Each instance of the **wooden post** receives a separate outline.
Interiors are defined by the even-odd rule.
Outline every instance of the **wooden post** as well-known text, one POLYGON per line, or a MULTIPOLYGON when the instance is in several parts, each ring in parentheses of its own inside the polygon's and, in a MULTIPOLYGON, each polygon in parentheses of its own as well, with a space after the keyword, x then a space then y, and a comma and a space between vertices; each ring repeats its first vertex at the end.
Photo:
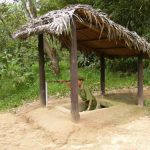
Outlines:
POLYGON ((39 75, 40 89, 40 97, 41 105, 44 106, 46 105, 46 96, 45 81, 45 76, 44 61, 44 47, 43 34, 39 34, 41 35, 38 35, 38 44, 39 58, 39 75))
POLYGON ((80 118, 78 104, 78 83, 77 85, 78 79, 78 75, 77 68, 78 70, 77 61, 77 46, 76 31, 76 27, 74 23, 72 22, 71 28, 72 28, 71 44, 71 51, 70 55, 72 56, 70 56, 71 62, 70 60, 71 66, 70 70, 71 74, 71 113, 73 120, 73 121, 78 122, 80 118))
POLYGON ((143 106, 144 105, 143 90, 143 75, 144 77, 143 72, 143 54, 141 51, 138 57, 138 105, 143 106))
POLYGON ((105 94, 105 61, 104 54, 102 54, 100 58, 101 74, 101 95, 104 96, 105 94))

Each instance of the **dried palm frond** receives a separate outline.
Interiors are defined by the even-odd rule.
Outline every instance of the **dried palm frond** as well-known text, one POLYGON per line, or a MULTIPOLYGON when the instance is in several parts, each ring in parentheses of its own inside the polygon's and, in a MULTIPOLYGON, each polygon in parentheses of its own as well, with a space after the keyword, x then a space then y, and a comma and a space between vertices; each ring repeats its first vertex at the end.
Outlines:
POLYGON ((82 5, 78 4, 80 5, 72 5, 63 9, 59 10, 51 11, 40 17, 34 19, 30 22, 29 22, 12 35, 15 38, 25 39, 32 35, 34 35, 46 32, 52 35, 56 35, 58 37, 62 35, 69 35, 71 31, 70 25, 73 20, 76 20, 82 24, 89 24, 89 28, 94 25, 97 30, 98 28, 100 32, 99 39, 105 27, 106 30, 107 28, 107 38, 110 40, 119 40, 123 39, 125 43, 128 48, 133 49, 147 53, 150 55, 150 45, 145 39, 138 36, 136 32, 132 32, 120 25, 114 22, 107 17, 107 15, 100 11, 97 11, 90 6, 88 5, 82 5))

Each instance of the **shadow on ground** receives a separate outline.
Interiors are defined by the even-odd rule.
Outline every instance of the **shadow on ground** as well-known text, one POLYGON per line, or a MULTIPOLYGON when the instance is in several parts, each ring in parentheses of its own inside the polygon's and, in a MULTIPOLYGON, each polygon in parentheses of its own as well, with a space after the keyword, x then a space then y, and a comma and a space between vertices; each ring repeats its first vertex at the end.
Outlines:
POLYGON ((136 105, 137 103, 137 97, 135 93, 131 93, 125 92, 127 93, 111 93, 106 95, 105 98, 108 100, 114 101, 115 102, 124 103, 132 105, 136 105))

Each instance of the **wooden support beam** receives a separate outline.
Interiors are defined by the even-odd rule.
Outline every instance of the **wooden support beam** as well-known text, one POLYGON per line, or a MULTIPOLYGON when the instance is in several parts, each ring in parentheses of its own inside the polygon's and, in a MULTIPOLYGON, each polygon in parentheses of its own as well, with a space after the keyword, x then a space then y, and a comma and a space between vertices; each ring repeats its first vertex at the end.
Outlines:
POLYGON ((77 44, 76 31, 76 27, 74 23, 72 21, 71 29, 72 27, 71 43, 71 57, 70 55, 71 61, 70 60, 71 64, 71 69, 70 67, 71 71, 70 70, 71 74, 71 113, 73 120, 73 121, 78 122, 80 118, 78 104, 78 83, 77 85, 78 79, 78 75, 77 68, 78 70, 77 61, 77 44))
POLYGON ((139 106, 143 106, 144 105, 143 90, 143 75, 144 77, 143 72, 143 54, 141 51, 138 57, 138 104, 139 106))
POLYGON ((119 47, 121 48, 114 48, 110 49, 110 48, 105 49, 107 48, 99 49, 94 49, 94 51, 98 53, 99 52, 100 53, 104 53, 105 55, 114 56, 114 57, 117 56, 121 56, 119 57, 124 56, 138 56, 138 52, 135 50, 136 51, 132 50, 128 49, 129 48, 125 48, 121 47, 123 48, 119 47))
POLYGON ((80 42, 78 39, 78 43, 79 42, 93 48, 100 49, 104 49, 102 48, 107 49, 111 48, 109 49, 114 48, 123 48, 121 47, 125 48, 125 44, 123 40, 114 40, 102 39, 98 39, 94 40, 91 39, 87 40, 83 40, 85 41, 80 40, 80 42))
POLYGON ((87 27, 83 26, 78 28, 75 30, 78 31, 89 29, 87 27))
POLYGON ((105 61, 104 54, 101 54, 100 59, 101 73, 101 95, 104 96, 105 94, 105 61))
POLYGON ((42 106, 45 106, 46 104, 46 96, 45 81, 45 75, 44 60, 44 47, 43 34, 39 34, 41 35, 38 35, 38 44, 39 58, 39 75, 40 89, 40 101, 42 106))
POLYGON ((86 43, 91 42, 97 42, 95 41, 99 42, 100 41, 101 42, 103 40, 109 40, 107 38, 101 39, 95 38, 91 38, 93 39, 89 39, 79 40, 77 41, 81 43, 85 43, 88 42, 86 43))

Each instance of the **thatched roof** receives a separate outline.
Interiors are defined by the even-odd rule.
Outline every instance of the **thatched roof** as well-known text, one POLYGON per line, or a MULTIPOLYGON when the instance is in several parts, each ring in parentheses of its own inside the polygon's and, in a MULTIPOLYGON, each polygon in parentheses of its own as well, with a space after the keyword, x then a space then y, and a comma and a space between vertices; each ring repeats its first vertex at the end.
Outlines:
POLYGON ((107 56, 137 56, 141 50, 145 56, 150 56, 150 45, 145 39, 138 36, 136 32, 132 32, 120 25, 114 22, 107 17, 103 12, 97 11, 88 5, 73 5, 60 10, 51 11, 42 16, 32 20, 25 25, 16 32, 14 33, 13 37, 16 38, 25 39, 32 35, 43 33, 47 33, 55 36, 59 38, 59 39, 65 47, 70 47, 70 39, 71 27, 71 22, 74 22, 76 24, 77 34, 78 49, 86 50, 90 51, 94 51, 98 53, 103 53, 107 56))

